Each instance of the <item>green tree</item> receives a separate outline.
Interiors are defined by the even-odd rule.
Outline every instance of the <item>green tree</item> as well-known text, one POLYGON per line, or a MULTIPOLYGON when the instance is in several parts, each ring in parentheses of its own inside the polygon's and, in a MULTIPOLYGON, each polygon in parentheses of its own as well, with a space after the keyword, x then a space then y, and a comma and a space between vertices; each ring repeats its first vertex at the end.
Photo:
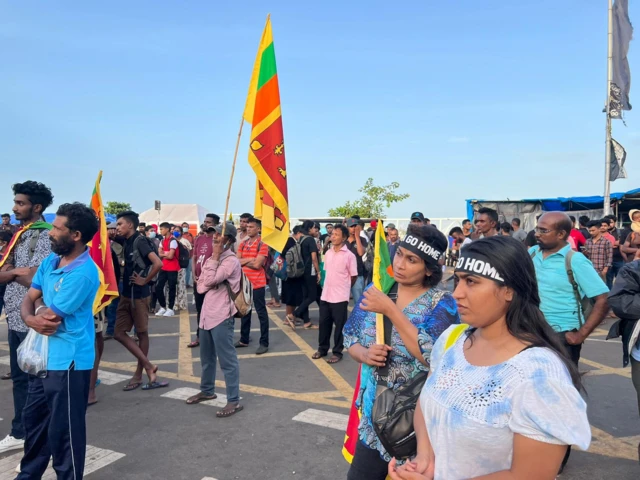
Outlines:
POLYGON ((394 203, 400 202, 410 197, 408 193, 397 193, 396 191, 400 185, 397 181, 384 186, 376 186, 373 182, 373 178, 368 178, 364 186, 357 191, 363 194, 360 199, 353 201, 348 201, 343 205, 329 210, 328 215, 336 217, 349 217, 353 215, 358 215, 362 218, 380 218, 384 217, 384 209, 389 207, 394 203))
POLYGON ((120 213, 131 209, 130 203, 122 202, 108 201, 105 207, 105 212, 109 214, 116 215, 120 213))

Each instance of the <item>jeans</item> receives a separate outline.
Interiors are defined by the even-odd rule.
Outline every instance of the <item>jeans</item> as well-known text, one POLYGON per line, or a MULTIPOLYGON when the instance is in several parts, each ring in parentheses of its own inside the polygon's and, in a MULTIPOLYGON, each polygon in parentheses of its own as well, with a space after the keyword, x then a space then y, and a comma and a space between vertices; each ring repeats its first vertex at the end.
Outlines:
POLYGON ((10 369, 12 378, 13 386, 14 418, 12 424, 11 435, 17 439, 25 439, 25 431, 23 419, 23 412, 27 398, 29 375, 21 370, 17 363, 17 350, 19 346, 26 337, 27 332, 19 332, 9 329, 8 332, 8 340, 10 351, 10 369))
POLYGON ((305 324, 310 323, 309 312, 309 306, 316 301, 317 291, 317 275, 304 274, 302 286, 303 294, 302 302, 294 311, 293 315, 298 318, 302 318, 305 324))
POLYGON ((359 441, 356 446, 354 456, 347 476, 347 480, 383 480, 387 479, 388 465, 381 456, 378 450, 370 448, 359 441))
POLYGON ((162 308, 167 308, 167 304, 164 293, 164 288, 168 280, 169 288, 168 309, 173 310, 176 296, 178 275, 179 272, 175 271, 167 271, 161 270, 159 274, 156 286, 156 294, 158 302, 162 308))
MULTIPOLYGON (((260 339, 260 345, 267 347, 269 346, 269 322, 265 299, 265 287, 264 287, 253 290, 253 306, 259 318, 261 334, 260 339)), ((252 310, 245 316, 241 320, 241 330, 240 341, 245 344, 248 344, 250 335, 252 310)))
POLYGON ((341 358, 344 347, 343 329, 348 317, 348 302, 332 303, 320 301, 319 341, 319 346, 318 351, 324 355, 328 353, 331 337, 332 329, 335 323, 333 354, 341 358))
MULTIPOLYGON (((116 320, 116 313, 118 305, 120 301, 120 297, 117 297, 110 303, 106 310, 107 324, 106 335, 114 336, 114 331, 116 320)), ((122 290, 123 287, 122 282, 119 282, 118 289, 121 296, 122 290)))
POLYGON ((218 359, 225 378, 227 403, 239 403, 239 364, 233 340, 235 322, 233 316, 210 330, 200 329, 200 355, 202 371, 200 390, 207 395, 213 395, 215 391, 216 369, 216 362, 218 359))
POLYGON ((191 283, 192 273, 192 267, 193 261, 194 260, 190 259, 187 267, 185 273, 185 284, 189 286, 192 282, 191 283))
POLYGON ((359 302, 364 290, 364 277, 362 276, 358 276, 357 280, 351 288, 351 293, 354 301, 354 305, 358 305, 358 301, 359 302))
POLYGON ((617 276, 620 270, 624 265, 624 261, 614 260, 611 267, 608 271, 606 277, 606 281, 607 287, 611 290, 614 280, 617 276))
POLYGON ((200 331, 199 327, 202 308, 205 296, 205 294, 200 294, 197 290, 197 286, 195 283, 193 287, 193 292, 195 303, 197 315, 197 321, 196 330, 197 338, 200 339, 200 331))
POLYGON ((24 420, 26 432, 24 456, 21 462, 21 472, 15 480, 41 479, 48 465, 50 458, 53 457, 53 467, 59 480, 82 480, 84 471, 86 450, 86 422, 85 418, 90 384, 91 370, 74 370, 73 365, 67 370, 48 370, 46 378, 29 377, 28 400, 24 410, 24 420))

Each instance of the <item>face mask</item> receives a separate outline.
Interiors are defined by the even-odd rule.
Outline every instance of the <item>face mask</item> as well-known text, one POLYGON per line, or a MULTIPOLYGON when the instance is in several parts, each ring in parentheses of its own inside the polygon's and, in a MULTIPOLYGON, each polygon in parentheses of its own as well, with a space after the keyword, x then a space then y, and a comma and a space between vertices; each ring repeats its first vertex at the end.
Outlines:
POLYGON ((155 231, 151 231, 149 235, 149 238, 154 239, 152 238, 156 238, 156 233, 155 231))
POLYGON ((173 232, 173 236, 176 238, 180 237, 180 233, 178 232, 173 232))
POLYGON ((182 231, 184 232, 182 233, 187 233, 189 232, 189 228, 187 227, 183 227, 182 231))

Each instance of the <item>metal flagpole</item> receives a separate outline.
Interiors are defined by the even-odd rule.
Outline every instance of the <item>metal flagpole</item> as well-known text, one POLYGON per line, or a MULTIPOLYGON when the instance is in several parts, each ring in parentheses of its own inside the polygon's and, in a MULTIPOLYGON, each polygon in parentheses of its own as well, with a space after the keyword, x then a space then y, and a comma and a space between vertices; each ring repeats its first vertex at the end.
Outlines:
POLYGON ((613 15, 612 8, 613 0, 608 0, 608 51, 607 74, 606 118, 606 131, 605 154, 605 184, 603 208, 605 216, 611 214, 610 197, 610 177, 611 155, 611 120, 610 111, 611 89, 613 62, 612 58, 613 54, 613 15))

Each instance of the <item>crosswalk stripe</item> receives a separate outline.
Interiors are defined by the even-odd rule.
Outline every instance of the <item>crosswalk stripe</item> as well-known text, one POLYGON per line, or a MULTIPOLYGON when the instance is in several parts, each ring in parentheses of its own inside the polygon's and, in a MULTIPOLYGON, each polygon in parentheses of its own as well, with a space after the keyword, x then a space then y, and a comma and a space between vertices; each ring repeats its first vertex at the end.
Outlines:
POLYGON ((211 477, 203 477, 203 479, 201 480, 216 480, 215 478, 211 477))
POLYGON ((10 358, 7 354, 7 356, 4 356, 0 357, 0 364, 5 365, 10 365, 10 358))
POLYGON ((106 371, 102 370, 99 370, 98 378, 99 378, 102 384, 109 385, 113 385, 129 380, 130 376, 120 374, 106 371))
MULTIPOLYGON (((86 452, 85 467, 84 474, 85 476, 98 470, 124 457, 125 454, 106 449, 102 449, 94 446, 87 445, 86 452)), ((15 470, 23 456, 23 452, 20 452, 4 458, 0 460, 0 480, 13 480, 16 476, 15 470)), ((55 472, 51 466, 51 461, 45 473, 42 478, 44 480, 55 480, 57 477, 55 472)))
POLYGON ((341 414, 314 409, 308 409, 295 416, 292 420, 312 424, 335 429, 338 430, 345 431, 348 423, 348 415, 341 414))
MULTIPOLYGON (((187 387, 182 387, 170 391, 160 396, 163 397, 175 399, 185 401, 190 397, 199 393, 201 390, 187 387)), ((227 399, 226 395, 222 394, 217 394, 217 398, 213 400, 208 400, 199 403, 206 405, 220 407, 224 407, 227 403, 227 399)))

